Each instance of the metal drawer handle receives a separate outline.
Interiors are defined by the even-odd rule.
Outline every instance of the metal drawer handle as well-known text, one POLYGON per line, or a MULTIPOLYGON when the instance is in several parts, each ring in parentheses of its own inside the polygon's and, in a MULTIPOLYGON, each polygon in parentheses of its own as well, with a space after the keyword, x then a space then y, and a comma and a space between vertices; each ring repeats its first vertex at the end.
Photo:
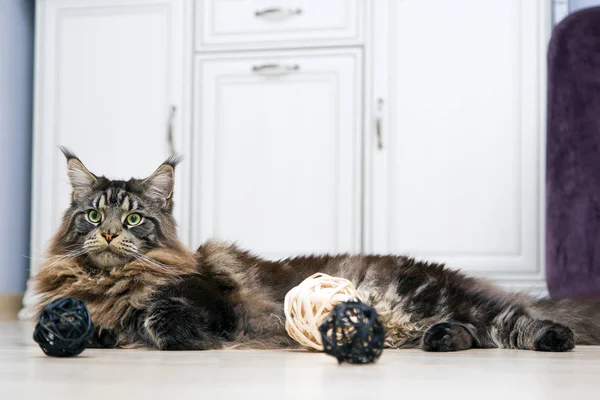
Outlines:
POLYGON ((262 10, 258 10, 254 12, 256 17, 261 17, 271 15, 280 14, 284 14, 289 16, 298 15, 302 14, 302 9, 298 8, 294 9, 285 9, 277 7, 273 7, 271 8, 267 8, 262 10))
POLYGON ((277 64, 263 64, 257 65, 252 66, 252 72, 258 73, 262 73, 267 72, 271 74, 282 74, 290 72, 298 71, 300 68, 300 66, 296 64, 285 65, 277 64))

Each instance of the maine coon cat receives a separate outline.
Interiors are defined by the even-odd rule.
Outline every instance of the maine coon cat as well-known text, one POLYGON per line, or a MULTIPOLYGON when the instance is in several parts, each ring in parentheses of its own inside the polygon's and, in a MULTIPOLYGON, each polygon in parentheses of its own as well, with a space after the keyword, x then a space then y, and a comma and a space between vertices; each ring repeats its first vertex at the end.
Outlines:
POLYGON ((65 296, 73 296, 86 301, 97 329, 91 345, 103 347, 126 347, 147 346, 165 350, 195 350, 237 346, 273 348, 296 346, 284 329, 283 300, 287 291, 317 271, 351 280, 363 298, 377 309, 386 329, 386 345, 393 348, 420 348, 430 351, 453 351, 474 348, 503 348, 548 351, 569 351, 577 344, 600 344, 600 305, 589 302, 535 300, 523 294, 511 294, 480 280, 432 263, 426 263, 402 256, 388 255, 320 255, 292 258, 275 262, 263 260, 235 246, 211 241, 201 245, 193 254, 178 239, 172 214, 175 158, 168 159, 149 178, 118 181, 94 175, 72 153, 63 149, 68 165, 68 176, 72 186, 71 206, 65 212, 60 228, 49 245, 46 260, 36 278, 40 309, 54 299, 65 296))

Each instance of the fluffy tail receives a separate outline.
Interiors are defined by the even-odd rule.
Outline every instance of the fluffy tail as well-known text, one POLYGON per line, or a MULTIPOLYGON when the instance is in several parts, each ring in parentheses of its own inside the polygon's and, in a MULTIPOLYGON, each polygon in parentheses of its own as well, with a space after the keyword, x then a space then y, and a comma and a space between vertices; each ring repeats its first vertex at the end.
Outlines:
POLYGON ((600 345, 600 302, 585 301, 564 299, 558 300, 543 299, 535 302, 533 307, 534 311, 533 317, 542 319, 546 319, 563 324, 572 329, 575 335, 575 343, 581 345, 600 345))

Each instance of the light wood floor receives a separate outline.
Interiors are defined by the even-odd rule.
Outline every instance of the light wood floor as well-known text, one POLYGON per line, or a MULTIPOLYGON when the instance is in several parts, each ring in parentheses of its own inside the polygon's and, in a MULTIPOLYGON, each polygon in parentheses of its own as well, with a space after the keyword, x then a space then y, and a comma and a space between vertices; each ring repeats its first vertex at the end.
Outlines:
POLYGON ((337 365, 336 360, 323 354, 300 351, 255 351, 241 350, 198 352, 165 352, 145 350, 87 350, 76 358, 60 359, 45 356, 31 339, 32 324, 4 321, 0 326, 0 400, 25 399, 79 399, 83 400, 146 399, 174 400, 187 398, 201 400, 224 399, 299 399, 308 400, 385 399, 389 398, 406 400, 421 399, 559 399, 563 400, 600 399, 600 347, 580 347, 573 352, 558 354, 503 350, 476 350, 446 354, 435 354, 414 350, 385 350, 377 364, 368 366, 337 365))

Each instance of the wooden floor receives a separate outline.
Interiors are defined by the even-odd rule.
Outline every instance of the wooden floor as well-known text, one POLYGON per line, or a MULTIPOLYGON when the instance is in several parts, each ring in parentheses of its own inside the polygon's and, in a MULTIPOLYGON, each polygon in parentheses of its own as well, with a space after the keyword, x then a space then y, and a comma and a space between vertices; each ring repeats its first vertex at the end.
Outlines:
POLYGON ((0 328, 0 400, 20 399, 143 400, 151 399, 172 400, 188 398, 200 400, 225 399, 301 399, 306 400, 387 399, 418 400, 425 399, 558 399, 565 400, 600 399, 600 347, 579 347, 573 352, 558 354, 503 350, 476 350, 445 354, 426 353, 419 350, 385 350, 377 364, 366 366, 337 365, 336 360, 323 354, 300 351, 256 351, 240 350, 197 352, 165 352, 145 350, 87 350, 78 357, 66 359, 46 357, 31 339, 32 325, 15 322, 2 322, 0 328))

